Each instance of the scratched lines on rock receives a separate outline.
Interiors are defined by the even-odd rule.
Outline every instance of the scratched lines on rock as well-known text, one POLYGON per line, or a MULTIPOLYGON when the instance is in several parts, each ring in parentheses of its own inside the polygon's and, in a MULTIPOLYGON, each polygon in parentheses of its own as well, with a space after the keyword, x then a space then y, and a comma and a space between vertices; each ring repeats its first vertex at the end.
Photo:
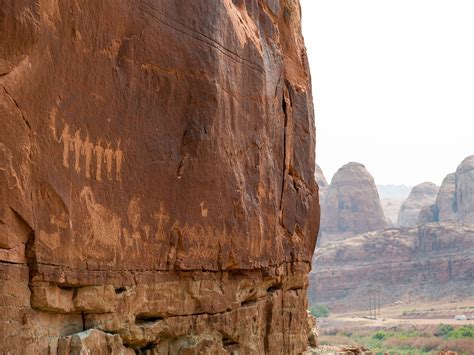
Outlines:
POLYGON ((98 138, 94 141, 90 138, 88 133, 84 136, 78 128, 73 135, 68 124, 66 124, 59 139, 59 143, 63 144, 63 166, 67 168, 72 168, 77 174, 83 174, 88 178, 94 178, 98 181, 103 181, 103 179, 122 181, 121 173, 122 165, 125 160, 124 154, 120 147, 121 139, 117 140, 114 147, 111 142, 98 138))

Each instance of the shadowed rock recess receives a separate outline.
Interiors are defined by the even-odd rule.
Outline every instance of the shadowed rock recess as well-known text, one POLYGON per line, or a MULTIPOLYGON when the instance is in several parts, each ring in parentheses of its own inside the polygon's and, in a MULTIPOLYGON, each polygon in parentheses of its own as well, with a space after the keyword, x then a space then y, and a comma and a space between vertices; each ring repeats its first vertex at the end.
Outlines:
POLYGON ((110 354, 172 354, 183 353, 297 354, 307 347, 307 276, 319 226, 318 190, 314 178, 315 131, 309 71, 300 25, 300 8, 297 0, 103 1, 80 0, 42 1, 2 1, 0 18, 0 353, 23 354, 68 354, 73 353, 110 354))

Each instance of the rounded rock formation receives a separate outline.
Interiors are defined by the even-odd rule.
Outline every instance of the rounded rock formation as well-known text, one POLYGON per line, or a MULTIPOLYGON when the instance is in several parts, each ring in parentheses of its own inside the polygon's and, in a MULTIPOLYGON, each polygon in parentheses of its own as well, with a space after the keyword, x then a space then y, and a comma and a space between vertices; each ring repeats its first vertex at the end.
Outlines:
MULTIPOLYGON (((423 208, 434 204, 439 190, 439 187, 433 183, 429 182, 424 182, 414 187, 407 199, 402 205, 399 213, 397 222, 398 226, 404 227, 417 225, 419 216, 423 208)), ((422 219, 426 219, 427 210, 425 209, 422 219)))
POLYGON ((455 210, 457 213, 459 222, 465 224, 474 224, 474 155, 472 155, 463 160, 463 161, 456 170, 456 179, 455 196, 456 204, 455 210))
POLYGON ((446 176, 442 183, 437 196, 435 204, 436 210, 436 216, 435 220, 444 221, 457 221, 457 216, 456 212, 457 208, 455 196, 456 194, 456 173, 451 173, 446 176))
POLYGON ((442 184, 436 200, 435 206, 436 216, 435 214, 436 221, 444 222, 453 221, 463 224, 474 224, 474 154, 464 159, 457 169, 455 173, 447 175, 442 184))
POLYGON ((317 163, 315 166, 315 178, 317 183, 320 190, 324 189, 328 187, 328 184, 324 174, 321 168, 317 163))
POLYGON ((330 185, 327 189, 321 207, 321 230, 326 233, 330 234, 345 233, 355 234, 378 230, 388 227, 381 205, 378 192, 373 178, 363 165, 359 163, 351 162, 340 168, 333 177, 330 185))

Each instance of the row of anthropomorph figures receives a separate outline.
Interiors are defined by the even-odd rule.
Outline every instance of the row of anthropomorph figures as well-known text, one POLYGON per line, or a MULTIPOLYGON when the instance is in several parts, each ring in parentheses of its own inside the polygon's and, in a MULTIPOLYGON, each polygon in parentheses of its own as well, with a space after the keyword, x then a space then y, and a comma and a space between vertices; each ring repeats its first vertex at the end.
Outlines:
POLYGON ((101 138, 97 138, 96 143, 90 140, 88 133, 84 141, 81 136, 81 130, 79 129, 73 134, 70 133, 70 126, 66 124, 58 141, 63 144, 63 166, 69 169, 70 165, 69 161, 71 154, 74 162, 74 170, 78 173, 84 171, 86 178, 94 178, 98 181, 102 181, 102 171, 104 165, 106 174, 108 180, 122 181, 121 173, 122 165, 125 160, 123 151, 120 148, 120 138, 117 142, 115 149, 111 148, 111 142, 103 142, 101 138))

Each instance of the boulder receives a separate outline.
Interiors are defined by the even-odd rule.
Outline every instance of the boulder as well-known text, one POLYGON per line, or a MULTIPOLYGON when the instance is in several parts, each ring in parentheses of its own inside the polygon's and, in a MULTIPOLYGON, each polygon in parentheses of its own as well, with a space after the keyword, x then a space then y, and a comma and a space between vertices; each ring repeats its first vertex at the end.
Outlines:
POLYGON ((113 335, 94 329, 90 329, 85 331, 68 336, 59 339, 58 344, 57 355, 84 354, 89 354, 106 355, 110 354, 123 355, 131 355, 136 354, 134 350, 123 346, 122 340, 119 335, 113 335))

